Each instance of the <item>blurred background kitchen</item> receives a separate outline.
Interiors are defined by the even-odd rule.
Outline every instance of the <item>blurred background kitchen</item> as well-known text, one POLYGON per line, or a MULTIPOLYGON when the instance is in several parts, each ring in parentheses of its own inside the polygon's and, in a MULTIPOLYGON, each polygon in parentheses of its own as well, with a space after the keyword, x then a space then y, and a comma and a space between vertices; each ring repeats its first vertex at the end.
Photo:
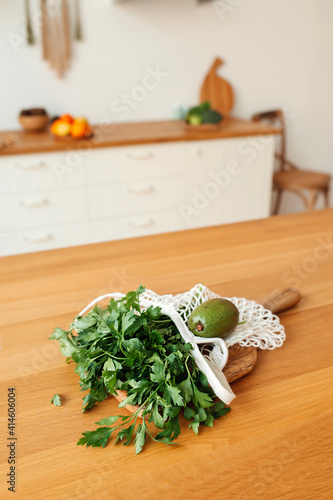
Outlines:
MULTIPOLYGON (((0 256, 231 222, 269 216, 274 210, 277 192, 283 191, 278 213, 291 213, 333 204, 329 188, 333 167, 331 147, 333 104, 330 94, 333 84, 332 45, 333 3, 329 0, 219 0, 198 2, 194 0, 64 0, 0 0, 0 53, 2 68, 0 77, 0 256), (199 104, 203 82, 216 58, 224 60, 216 71, 218 90, 225 80, 233 90, 229 112, 222 108, 220 124, 186 123, 188 109, 199 104), (287 185, 276 185, 272 193, 273 168, 281 168, 281 163, 274 164, 273 144, 281 145, 281 123, 252 122, 254 114, 271 110, 282 110, 286 128, 286 158, 301 168, 324 176, 303 178, 302 195, 296 195, 290 178, 287 185), (24 131, 30 111, 39 124, 47 113, 43 131, 24 131)), ((214 94, 207 93, 212 108, 216 107, 214 94)), ((282 168, 291 169, 286 162, 282 168)))

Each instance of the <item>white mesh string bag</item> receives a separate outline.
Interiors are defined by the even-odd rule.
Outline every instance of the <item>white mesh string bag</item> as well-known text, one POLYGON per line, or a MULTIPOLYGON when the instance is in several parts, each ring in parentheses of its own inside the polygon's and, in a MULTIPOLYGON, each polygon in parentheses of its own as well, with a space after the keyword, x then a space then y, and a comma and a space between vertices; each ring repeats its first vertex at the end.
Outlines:
MULTIPOLYGON (((236 344, 271 350, 277 347, 281 347, 285 339, 284 327, 281 325, 278 317, 258 303, 242 298, 233 297, 227 299, 235 304, 239 311, 239 321, 244 323, 238 325, 234 331, 227 337, 226 341, 220 338, 207 339, 193 335, 186 325, 192 311, 200 304, 208 299, 221 297, 199 283, 187 292, 175 295, 159 295, 150 290, 146 290, 140 297, 140 304, 144 309, 152 305, 161 307, 162 313, 171 317, 184 340, 192 344, 192 354, 198 367, 206 376, 210 385, 219 399, 228 405, 234 399, 235 395, 229 385, 222 371, 227 362, 228 356, 228 348, 236 344), (212 348, 209 350, 200 348, 208 345, 212 348)), ((82 310, 79 314, 80 317, 98 302, 106 298, 113 298, 117 300, 125 296, 120 293, 109 293, 97 298, 82 310)))

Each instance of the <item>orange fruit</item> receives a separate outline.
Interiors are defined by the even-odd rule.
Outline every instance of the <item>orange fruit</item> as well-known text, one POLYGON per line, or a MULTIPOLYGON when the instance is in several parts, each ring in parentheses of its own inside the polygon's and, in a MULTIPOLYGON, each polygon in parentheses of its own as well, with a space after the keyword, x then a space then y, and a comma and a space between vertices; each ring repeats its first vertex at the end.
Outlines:
POLYGON ((76 116, 75 121, 82 123, 86 123, 84 124, 88 125, 88 122, 86 118, 84 117, 77 117, 76 116))
POLYGON ((87 125, 86 121, 82 121, 75 119, 71 126, 71 136, 77 138, 81 138, 86 136, 89 129, 88 125, 87 125))
POLYGON ((60 120, 62 119, 57 119, 52 123, 51 128, 51 132, 55 135, 60 137, 64 137, 69 135, 71 131, 71 127, 70 123, 60 120))
POLYGON ((67 122, 71 124, 73 123, 74 119, 70 114, 63 114, 60 118, 63 122, 67 122))

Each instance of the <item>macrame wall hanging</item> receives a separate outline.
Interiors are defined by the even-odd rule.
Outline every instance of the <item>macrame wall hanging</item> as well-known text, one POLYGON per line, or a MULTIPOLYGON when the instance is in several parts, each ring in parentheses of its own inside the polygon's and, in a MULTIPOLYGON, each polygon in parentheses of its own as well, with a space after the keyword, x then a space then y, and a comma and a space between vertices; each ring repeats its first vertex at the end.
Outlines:
POLYGON ((42 58, 49 63, 50 67, 54 70, 59 78, 63 77, 65 73, 69 68, 73 52, 72 48, 73 40, 82 40, 82 30, 80 16, 79 0, 39 0, 39 12, 32 12, 30 2, 30 0, 25 0, 25 20, 27 44, 32 45, 36 43, 35 29, 40 30, 40 38, 42 46, 42 58), (74 18, 74 33, 72 29, 71 16, 73 12, 74 18))

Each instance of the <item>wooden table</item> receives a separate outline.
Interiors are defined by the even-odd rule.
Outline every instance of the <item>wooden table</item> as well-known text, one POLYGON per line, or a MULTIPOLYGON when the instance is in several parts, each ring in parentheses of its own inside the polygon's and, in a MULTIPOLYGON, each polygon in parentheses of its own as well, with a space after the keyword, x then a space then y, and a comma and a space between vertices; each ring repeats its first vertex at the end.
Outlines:
POLYGON ((0 498, 12 498, 6 490, 6 475, 8 471, 7 391, 14 386, 16 394, 17 426, 16 499, 149 499, 226 498, 234 500, 259 499, 332 499, 332 373, 333 348, 332 335, 333 313, 333 209, 297 215, 281 216, 264 220, 47 252, 2 258, 0 287, 1 301, 1 397, 0 498), (75 314, 93 298, 107 291, 129 291, 141 283, 159 293, 182 292, 200 281, 223 296, 237 295, 257 300, 277 287, 296 286, 301 290, 304 299, 295 308, 281 315, 288 338, 281 349, 260 352, 257 365, 252 373, 232 385, 237 396, 228 417, 217 421, 213 428, 203 428, 197 438, 182 419, 181 446, 168 447, 148 442, 144 452, 135 457, 134 448, 109 445, 103 450, 75 446, 82 431, 93 429, 96 421, 115 412, 117 407, 113 397, 86 414, 81 414, 81 397, 77 377, 59 353, 56 345, 47 339, 55 326, 67 327, 75 314), (57 392, 62 395, 63 407, 50 406, 50 399, 57 392))

